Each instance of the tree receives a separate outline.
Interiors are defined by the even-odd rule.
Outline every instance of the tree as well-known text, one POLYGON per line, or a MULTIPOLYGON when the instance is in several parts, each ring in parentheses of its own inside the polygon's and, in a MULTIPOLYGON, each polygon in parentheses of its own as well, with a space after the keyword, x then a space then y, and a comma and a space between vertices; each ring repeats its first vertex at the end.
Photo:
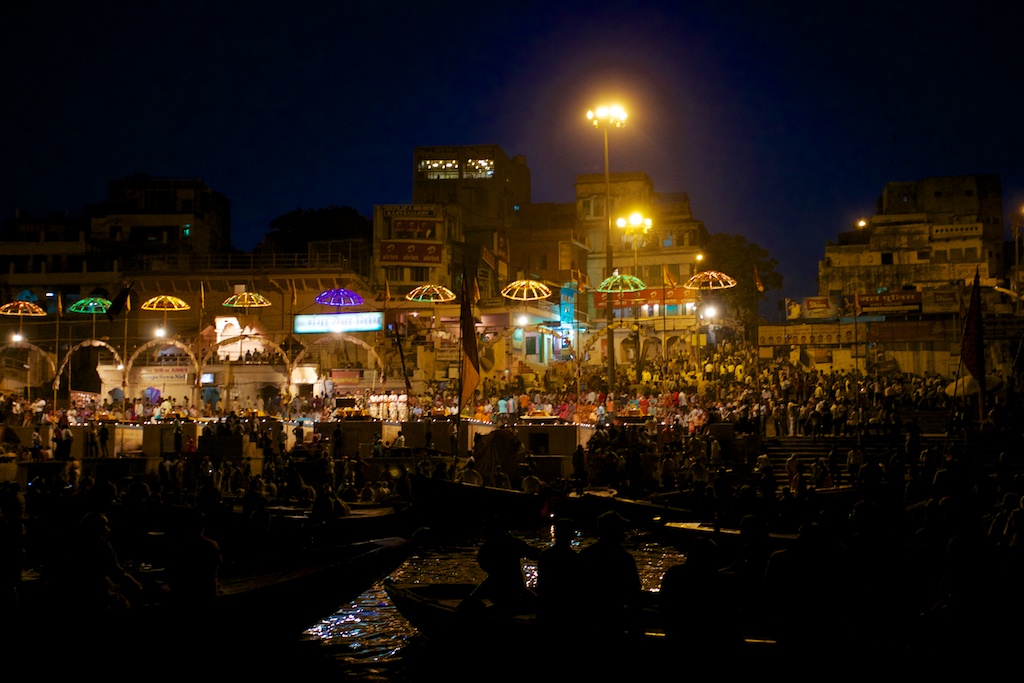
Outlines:
POLYGON ((766 291, 782 289, 783 276, 776 272, 777 260, 770 257, 768 251, 755 243, 749 243, 743 236, 723 233, 710 234, 703 248, 705 268, 722 272, 736 280, 736 286, 723 292, 720 298, 736 312, 739 319, 745 322, 749 338, 755 333, 759 301, 766 300, 766 291), (758 278, 763 286, 763 292, 757 286, 758 278))
POLYGON ((352 207, 330 207, 318 209, 297 209, 276 218, 269 225, 269 230, 255 251, 266 253, 307 253, 309 242, 349 239, 360 239, 372 244, 372 220, 365 217, 352 207))

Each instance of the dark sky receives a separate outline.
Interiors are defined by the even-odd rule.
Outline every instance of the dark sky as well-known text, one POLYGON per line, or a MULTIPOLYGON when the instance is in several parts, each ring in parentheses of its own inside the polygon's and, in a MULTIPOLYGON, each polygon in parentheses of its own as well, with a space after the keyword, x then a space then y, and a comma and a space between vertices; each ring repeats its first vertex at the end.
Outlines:
POLYGON ((1001 175, 1008 238, 1011 212, 1024 207, 1024 8, 1015 2, 763 2, 534 2, 260 2, 208 1, 71 3, 36 0, 4 9, 0 117, 0 209, 5 219, 17 209, 78 211, 105 198, 107 181, 136 173, 201 179, 232 201, 234 246, 251 250, 273 218, 296 208, 351 206, 370 218, 373 205, 410 202, 413 147, 425 145, 498 144, 511 156, 524 155, 532 171, 534 202, 572 202, 576 175, 604 171, 601 137, 585 120, 586 109, 615 99, 628 108, 629 127, 610 133, 611 171, 646 171, 660 192, 688 192, 694 214, 713 232, 737 233, 769 250, 785 279, 783 292, 768 292, 771 298, 816 295, 816 268, 826 242, 872 212, 885 183, 937 176, 989 173, 1001 175))

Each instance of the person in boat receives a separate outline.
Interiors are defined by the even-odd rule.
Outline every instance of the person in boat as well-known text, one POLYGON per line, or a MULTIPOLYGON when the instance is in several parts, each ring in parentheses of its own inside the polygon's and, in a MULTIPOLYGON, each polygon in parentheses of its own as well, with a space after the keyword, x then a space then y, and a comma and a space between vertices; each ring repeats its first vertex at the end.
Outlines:
POLYGON ((502 465, 497 465, 492 476, 490 484, 492 487, 499 488, 510 489, 512 488, 510 478, 503 470, 502 465))
POLYGON ((479 471, 475 468, 475 458, 469 457, 466 461, 463 468, 459 474, 459 481, 465 484, 469 484, 479 486, 483 486, 483 478, 479 471))
POLYGON ((578 444, 572 456, 572 467, 573 471, 572 478, 575 490, 577 495, 581 495, 584 488, 588 485, 587 460, 586 453, 582 444, 578 444))
POLYGON ((659 606, 664 610, 670 636, 684 640, 687 644, 709 653, 722 653, 736 646, 740 641, 737 616, 732 596, 733 591, 728 589, 727 578, 720 571, 721 560, 717 545, 710 537, 702 536, 691 543, 683 563, 671 566, 664 572, 658 597, 659 606))
POLYGON ((627 617, 641 603, 643 590, 635 559, 624 546, 628 521, 615 511, 606 511, 597 518, 597 530, 598 540, 579 551, 585 618, 584 623, 597 630, 619 630, 627 623, 627 617))
POLYGON ((555 520, 553 527, 553 539, 551 545, 541 550, 537 563, 537 582, 538 616, 549 628, 564 629, 575 624, 573 620, 578 617, 582 597, 580 580, 581 572, 580 559, 572 544, 576 536, 576 526, 574 520, 562 517, 555 520))
POLYGON ((68 550, 67 563, 59 582, 67 592, 66 597, 69 604, 86 611, 101 611, 129 607, 134 599, 142 594, 142 584, 123 567, 109 539, 111 522, 104 512, 93 511, 86 514, 80 522, 76 539, 68 550))
POLYGON ((176 603, 196 605, 206 603, 217 597, 219 590, 219 574, 223 561, 220 545, 206 534, 206 516, 198 511, 186 517, 176 539, 175 550, 170 566, 170 589, 176 603))
POLYGON ((506 522, 498 516, 485 521, 484 538, 477 555, 477 563, 487 576, 466 599, 461 607, 461 610, 487 608, 509 613, 528 612, 536 608, 536 595, 526 584, 522 563, 523 559, 538 560, 541 550, 512 535, 506 522))
POLYGON ((530 469, 522 479, 520 487, 523 492, 534 494, 539 494, 543 487, 543 483, 534 470, 530 469))

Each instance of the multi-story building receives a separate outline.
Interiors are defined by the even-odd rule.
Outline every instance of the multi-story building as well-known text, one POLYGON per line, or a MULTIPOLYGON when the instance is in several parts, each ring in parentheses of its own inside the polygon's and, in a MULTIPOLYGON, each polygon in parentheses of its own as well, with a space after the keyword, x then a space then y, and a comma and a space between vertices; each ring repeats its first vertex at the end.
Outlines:
MULTIPOLYGON (((698 271, 701 246, 708 237, 704 224, 693 217, 688 196, 684 193, 658 193, 646 173, 610 173, 607 188, 604 175, 592 174, 578 176, 576 185, 577 230, 595 247, 589 255, 587 266, 588 278, 595 288, 613 273, 607 270, 607 249, 611 249, 613 270, 637 276, 647 287, 641 291, 612 295, 613 316, 619 320, 632 318, 633 324, 613 331, 618 358, 635 362, 638 349, 632 329, 638 322, 640 331, 649 333, 648 340, 656 346, 664 346, 670 355, 683 351, 680 346, 693 345, 695 293, 681 286, 698 271), (652 220, 650 230, 643 234, 618 227, 619 220, 634 213, 652 220), (611 213, 611 228, 609 231, 608 209, 611 213)), ((606 318, 607 304, 604 293, 594 291, 592 317, 598 319, 606 318)), ((643 345, 638 352, 652 355, 643 345)))
POLYGON ((27 341, 3 349, 11 367, 4 385, 37 387, 62 373, 75 355, 99 354, 100 378, 89 386, 124 387, 131 394, 146 388, 195 397, 220 388, 224 402, 250 403, 258 393, 312 394, 328 386, 381 386, 386 381, 442 382, 457 375, 462 271, 467 265, 480 295, 476 307, 484 377, 493 381, 546 372, 560 361, 604 363, 608 340, 595 344, 604 327, 605 296, 597 290, 610 248, 615 268, 641 277, 647 288, 614 300, 616 359, 630 368, 640 352, 655 358, 665 346, 694 343, 693 293, 681 286, 697 269, 699 250, 707 234, 684 193, 657 193, 646 173, 612 174, 610 209, 613 219, 637 211, 652 219, 652 230, 641 236, 616 228, 609 239, 604 177, 580 175, 572 202, 534 205, 530 199, 530 171, 523 156, 508 157, 497 145, 418 147, 413 154, 413 203, 375 206, 372 240, 311 242, 307 254, 240 253, 230 250, 230 212, 227 200, 200 181, 137 176, 111 181, 107 199, 80 216, 33 219, 26 215, 7 224, 1 265, 8 299, 37 298, 49 315, 23 324, 35 326, 27 341), (131 285, 125 316, 71 314, 68 307, 92 295, 110 299, 131 285), (507 285, 520 279, 537 280, 552 289, 550 298, 516 302, 501 295, 507 285), (448 288, 454 300, 407 299, 419 285, 448 288), (288 361, 256 370, 234 366, 249 353, 288 361), (241 292, 259 293, 265 306, 228 307, 224 302, 241 292), (179 308, 150 310, 144 304, 160 294, 180 299, 179 308), (318 295, 339 288, 352 290, 358 297, 340 295, 318 301, 318 295), (170 363, 174 372, 152 369, 170 363))
POLYGON ((982 286, 987 333, 988 368, 1009 368, 1013 341, 1022 331, 1018 320, 1006 316, 1014 311, 1012 291, 1004 286, 1005 268, 1002 206, 1000 178, 990 175, 927 178, 916 182, 889 182, 878 199, 877 212, 827 244, 818 268, 819 294, 790 309, 788 326, 762 326, 759 332, 760 345, 792 350, 823 369, 898 370, 920 374, 934 373, 951 378, 957 374, 965 308, 976 272, 982 286))
POLYGON ((877 213, 852 230, 839 235, 838 243, 826 245, 824 258, 819 264, 819 296, 828 296, 942 289, 972 281, 977 268, 984 283, 994 287, 1003 277, 1003 232, 1000 181, 996 175, 930 178, 916 182, 893 182, 886 185, 879 199, 877 213))
MULTIPOLYGON (((0 345, 3 370, 0 387, 5 390, 35 390, 47 398, 65 400, 71 391, 108 397, 110 390, 135 396, 154 391, 194 401, 216 392, 224 409, 232 405, 251 406, 271 393, 310 394, 339 368, 338 385, 374 377, 383 361, 363 332, 344 332, 345 340, 312 327, 300 340, 295 328, 308 316, 332 310, 315 302, 316 296, 327 289, 343 287, 370 293, 364 279, 371 269, 364 248, 341 242, 312 243, 308 254, 243 254, 230 249, 230 212, 227 200, 200 181, 136 176, 110 182, 107 199, 79 215, 47 214, 41 218, 23 212, 4 225, 0 280, 5 302, 24 300, 38 302, 44 316, 7 318, 24 339, 0 345), (76 312, 76 305, 92 297, 113 301, 122 290, 129 292, 124 310, 116 315, 76 312), (258 292, 269 305, 230 307, 223 302, 241 291, 258 292), (156 296, 175 297, 174 308, 147 310, 145 304, 156 296), (248 352, 263 362, 239 367, 248 352), (289 357, 290 363, 268 361, 289 357)), ((361 307, 369 312, 373 301, 361 307)))

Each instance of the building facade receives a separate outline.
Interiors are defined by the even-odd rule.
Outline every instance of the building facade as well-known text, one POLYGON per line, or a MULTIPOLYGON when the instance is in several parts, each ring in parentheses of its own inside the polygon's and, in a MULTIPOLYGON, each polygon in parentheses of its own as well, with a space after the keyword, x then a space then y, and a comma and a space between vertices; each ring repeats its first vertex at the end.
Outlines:
POLYGON ((976 272, 981 285, 986 334, 987 367, 1008 379, 1012 373, 1013 356, 1022 331, 1011 289, 1007 289, 1000 178, 990 175, 927 178, 914 182, 889 182, 877 201, 877 212, 827 244, 818 268, 819 295, 790 306, 787 325, 763 325, 758 332, 762 349, 782 350, 820 368, 898 371, 956 377, 960 371, 960 347, 967 304, 976 272))

